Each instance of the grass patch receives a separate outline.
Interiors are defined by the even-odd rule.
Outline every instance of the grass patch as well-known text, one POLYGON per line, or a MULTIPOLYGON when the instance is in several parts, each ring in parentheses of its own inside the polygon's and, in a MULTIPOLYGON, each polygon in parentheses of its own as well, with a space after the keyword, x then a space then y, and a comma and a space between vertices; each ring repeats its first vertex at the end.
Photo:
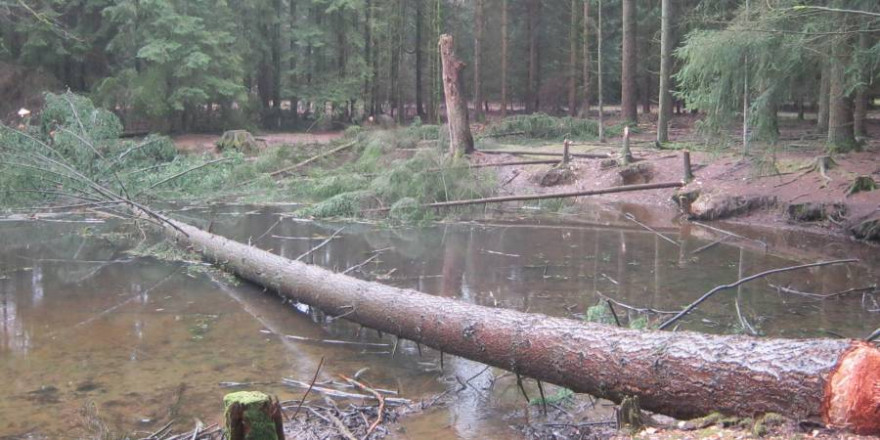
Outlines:
MULTIPOLYGON (((488 126, 482 136, 484 139, 501 138, 507 140, 514 139, 536 139, 560 141, 565 138, 584 141, 598 139, 598 122, 594 120, 568 117, 555 117, 542 113, 536 113, 527 115, 517 115, 505 118, 488 126)), ((621 136, 624 126, 617 124, 604 127, 606 136, 611 137, 621 136)))

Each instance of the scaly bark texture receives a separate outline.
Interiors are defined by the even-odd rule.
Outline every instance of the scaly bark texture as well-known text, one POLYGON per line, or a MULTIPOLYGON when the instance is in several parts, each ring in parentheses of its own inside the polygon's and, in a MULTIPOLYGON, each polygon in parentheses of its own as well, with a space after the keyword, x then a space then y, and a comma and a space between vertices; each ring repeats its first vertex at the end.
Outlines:
POLYGON ((469 125, 467 103, 462 94, 464 88, 461 73, 465 66, 454 54, 454 41, 451 35, 445 34, 440 37, 439 43, 442 67, 442 73, 450 138, 449 152, 453 155, 470 154, 474 151, 474 142, 469 125))
POLYGON ((275 291, 284 296, 381 331, 394 334, 443 351, 616 402, 628 396, 638 396, 642 408, 682 418, 700 416, 713 411, 744 416, 775 412, 802 420, 824 418, 827 423, 865 433, 880 433, 880 418, 858 417, 876 410, 880 380, 880 354, 875 346, 843 339, 762 339, 743 336, 723 336, 684 332, 638 331, 471 304, 352 278, 239 243, 170 219, 175 228, 166 225, 164 232, 177 245, 200 253, 206 258, 245 279, 275 291))
POLYGON ((638 72, 637 61, 637 45, 636 0, 622 0, 622 20, 623 26, 621 80, 621 115, 624 120, 631 123, 638 123, 638 97, 636 81, 638 72))

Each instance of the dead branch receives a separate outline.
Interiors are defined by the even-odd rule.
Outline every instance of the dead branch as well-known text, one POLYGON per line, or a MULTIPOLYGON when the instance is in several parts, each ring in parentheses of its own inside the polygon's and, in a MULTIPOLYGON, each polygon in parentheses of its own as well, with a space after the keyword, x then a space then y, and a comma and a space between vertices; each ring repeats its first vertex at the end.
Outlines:
POLYGON ((665 322, 657 328, 660 330, 664 329, 692 311, 700 304, 719 291, 730 289, 750 281, 773 274, 813 267, 817 267, 838 264, 845 264, 858 262, 858 259, 843 259, 824 262, 820 262, 801 265, 775 269, 766 271, 743 278, 732 283, 717 286, 707 292, 698 299, 686 307, 676 315, 665 322))

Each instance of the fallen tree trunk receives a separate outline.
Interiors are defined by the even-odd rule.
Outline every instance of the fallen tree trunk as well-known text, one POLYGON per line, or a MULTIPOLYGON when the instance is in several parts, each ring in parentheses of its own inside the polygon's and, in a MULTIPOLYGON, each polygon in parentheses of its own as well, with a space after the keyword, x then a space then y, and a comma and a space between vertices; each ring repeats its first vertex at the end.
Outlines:
POLYGON ((876 414, 880 398, 880 350, 864 342, 838 339, 759 339, 742 336, 722 336, 683 332, 637 331, 482 306, 360 280, 286 258, 227 239, 174 220, 162 224, 165 234, 179 245, 198 252, 245 279, 274 290, 284 296, 375 329, 402 337, 449 353, 618 402, 627 396, 638 396, 643 408, 685 419, 713 412, 744 416, 775 412, 799 419, 824 420, 827 424, 861 433, 880 433, 880 418, 876 414))
MULTIPOLYGON (((516 201, 543 200, 543 199, 564 198, 599 195, 605 194, 656 189, 673 188, 678 188, 684 185, 682 182, 666 182, 651 184, 629 185, 593 190, 557 193, 503 196, 483 198, 430 203, 421 205, 424 208, 442 208, 479 204, 498 203, 516 201)), ((383 212, 390 211, 391 208, 378 208, 369 210, 371 212, 383 212)))
MULTIPOLYGON (((546 156, 563 157, 564 153, 549 152, 522 150, 478 150, 479 153, 486 154, 499 154, 522 155, 546 156)), ((606 159, 612 157, 610 154, 588 153, 569 153, 570 157, 588 158, 595 159, 606 159)))

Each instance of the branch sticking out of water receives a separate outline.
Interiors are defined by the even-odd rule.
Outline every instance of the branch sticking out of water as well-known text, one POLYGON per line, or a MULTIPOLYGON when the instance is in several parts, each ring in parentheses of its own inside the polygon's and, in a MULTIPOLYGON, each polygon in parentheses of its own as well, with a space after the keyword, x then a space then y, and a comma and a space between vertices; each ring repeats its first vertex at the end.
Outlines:
POLYGON ((716 293, 723 290, 734 288, 747 282, 773 274, 813 267, 817 267, 838 264, 845 264, 858 262, 858 259, 846 259, 842 260, 837 260, 800 265, 769 270, 740 279, 733 283, 716 286, 667 321, 660 325, 658 329, 662 330, 694 310, 698 306, 716 293))

